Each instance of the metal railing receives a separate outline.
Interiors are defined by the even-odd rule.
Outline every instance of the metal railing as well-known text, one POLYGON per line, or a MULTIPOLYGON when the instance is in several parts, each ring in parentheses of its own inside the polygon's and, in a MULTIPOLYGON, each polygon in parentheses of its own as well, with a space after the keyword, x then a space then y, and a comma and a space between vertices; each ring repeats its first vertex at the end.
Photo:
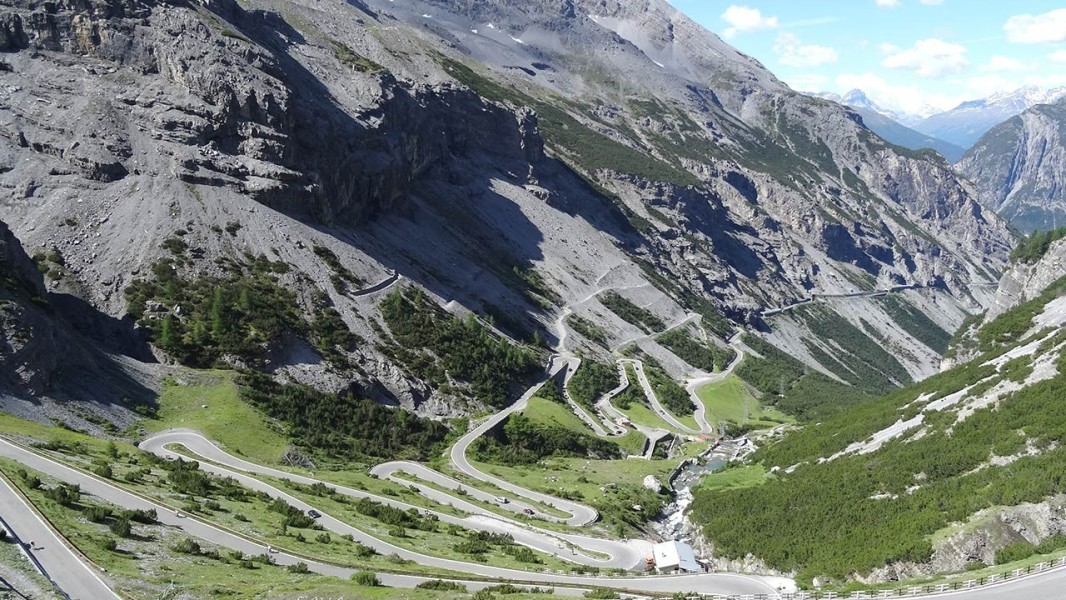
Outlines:
POLYGON ((1028 576, 1066 567, 1066 556, 1061 558, 978 578, 949 582, 914 585, 892 588, 845 593, 828 591, 822 592, 803 592, 772 594, 736 595, 690 594, 686 598, 713 600, 838 600, 861 599, 934 597, 940 594, 969 590, 1020 579, 1028 576))

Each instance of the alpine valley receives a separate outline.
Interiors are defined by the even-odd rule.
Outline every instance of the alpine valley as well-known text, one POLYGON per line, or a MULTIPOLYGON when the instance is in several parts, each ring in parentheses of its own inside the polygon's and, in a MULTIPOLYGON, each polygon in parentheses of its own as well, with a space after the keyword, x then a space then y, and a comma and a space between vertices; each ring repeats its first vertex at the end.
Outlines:
MULTIPOLYGON (((1062 547, 1061 430, 1063 241, 1051 234, 1020 241, 1005 219, 1024 229, 1036 196, 1056 197, 1038 218, 1062 213, 1053 152, 1019 158, 1013 147, 1058 144, 1055 105, 1034 108, 990 131, 954 168, 935 150, 911 150, 879 136, 867 113, 792 90, 761 65, 661 0, 5 0, 0 12, 0 469, 54 531, 67 538, 120 597, 391 596, 382 583, 424 598, 541 597, 556 586, 593 594, 777 594, 803 587, 873 586, 1027 559, 1062 547), (710 573, 641 578, 652 543, 690 542, 710 573), (682 487, 689 470, 708 461, 727 468, 682 487)), ((57 556, 41 556, 52 583, 18 572, 43 595, 66 585, 57 556)))

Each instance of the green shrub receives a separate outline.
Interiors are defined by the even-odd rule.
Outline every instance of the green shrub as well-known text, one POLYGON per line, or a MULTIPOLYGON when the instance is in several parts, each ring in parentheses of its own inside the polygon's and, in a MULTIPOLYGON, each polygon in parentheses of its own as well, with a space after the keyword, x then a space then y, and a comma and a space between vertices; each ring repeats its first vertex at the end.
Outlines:
POLYGON ((605 348, 607 347, 608 340, 606 331, 601 327, 593 322, 577 315, 569 315, 566 321, 569 327, 579 334, 605 348))
POLYGON ((1060 534, 1055 534, 1043 540, 1036 546, 1035 551, 1038 554, 1049 554, 1066 547, 1066 535, 1060 534))
POLYGON ((1036 548, 1029 541, 1017 541, 1009 544, 997 550, 995 554, 995 561, 997 565, 1009 563, 1025 559, 1036 553, 1036 548))
POLYGON ((185 538, 172 545, 171 549, 177 553, 193 555, 199 555, 202 551, 200 544, 195 540, 191 538, 185 538))
POLYGON ((613 366, 589 359, 583 359, 579 369, 571 378, 569 382, 569 392, 576 403, 587 408, 591 408, 599 398, 616 387, 619 383, 618 372, 613 366))
POLYGON ((498 408, 506 404, 512 384, 526 380, 540 367, 537 355, 529 349, 511 344, 496 336, 471 315, 465 319, 447 314, 433 303, 420 290, 392 291, 381 303, 380 310, 396 344, 389 343, 383 346, 383 351, 405 366, 410 373, 430 383, 438 389, 449 384, 449 379, 468 384, 475 397, 485 403, 498 408))
POLYGON ((485 554, 489 551, 489 547, 488 543, 482 540, 474 539, 467 539, 453 546, 453 551, 463 554, 485 554))
POLYGON ((439 579, 422 582, 415 587, 419 589, 438 591, 466 592, 467 590, 466 586, 456 582, 440 580, 439 579))
POLYGON ((615 443, 586 434, 577 434, 561 426, 537 424, 521 413, 513 413, 501 424, 477 440, 472 450, 479 460, 511 465, 536 463, 543 458, 553 455, 611 459, 620 457, 620 450, 615 443))
POLYGON ((88 506, 83 513, 86 518, 90 521, 98 523, 101 523, 111 516, 112 511, 109 507, 97 505, 88 506))
POLYGON ((274 418, 287 424, 290 436, 300 444, 320 451, 331 456, 350 460, 368 457, 413 460, 427 460, 446 439, 449 430, 444 424, 400 410, 395 410, 349 392, 337 394, 325 393, 305 385, 277 383, 269 374, 247 371, 237 378, 241 398, 274 418))
POLYGON ((122 538, 128 538, 132 536, 132 527, 130 521, 124 518, 113 520, 109 527, 110 531, 115 535, 122 538))
POLYGON ((560 378, 556 377, 548 380, 539 388, 535 395, 541 398, 555 402, 564 405, 568 405, 561 388, 560 378))
POLYGON ((81 495, 80 486, 76 485, 70 485, 61 483, 53 487, 47 489, 44 493, 47 498, 63 506, 72 506, 80 501, 81 495))
POLYGON ((676 415, 688 415, 694 413, 695 407, 687 391, 675 381, 659 366, 646 359, 644 367, 645 374, 660 403, 668 410, 676 415))
POLYGON ((307 574, 311 572, 307 564, 303 562, 298 562, 288 566, 287 569, 290 573, 299 574, 307 574))
POLYGON ((598 295, 600 303, 627 322, 638 327, 647 333, 652 333, 656 331, 661 331, 666 328, 665 323, 653 313, 636 305, 616 292, 608 291, 598 295))
POLYGON ((1034 264, 1043 257, 1054 242, 1066 237, 1066 227, 1061 227, 1054 230, 1042 232, 1035 232, 1028 237, 1022 239, 1014 249, 1010 255, 1010 260, 1026 264, 1034 264))
POLYGON ((358 585, 369 587, 376 587, 382 584, 375 573, 370 571, 360 571, 355 573, 351 577, 351 581, 355 582, 358 585))
POLYGON ((182 277, 171 260, 162 260, 152 265, 152 278, 133 281, 125 290, 129 314, 149 331, 149 337, 156 346, 183 364, 196 367, 208 367, 217 364, 225 355, 235 355, 252 364, 260 364, 267 353, 281 345, 284 336, 291 333, 303 334, 306 326, 295 294, 276 281, 274 263, 262 257, 253 258, 247 263, 227 263, 228 273, 221 277, 203 276, 191 279, 182 277), (144 311, 150 302, 157 302, 168 309, 163 318, 147 318, 144 311), (180 319, 174 315, 174 307, 182 308, 180 319))
POLYGON ((723 369, 732 361, 736 354, 732 348, 722 348, 712 343, 706 344, 701 343, 692 338, 684 328, 676 328, 657 337, 656 342, 663 346, 690 365, 709 372, 723 369))

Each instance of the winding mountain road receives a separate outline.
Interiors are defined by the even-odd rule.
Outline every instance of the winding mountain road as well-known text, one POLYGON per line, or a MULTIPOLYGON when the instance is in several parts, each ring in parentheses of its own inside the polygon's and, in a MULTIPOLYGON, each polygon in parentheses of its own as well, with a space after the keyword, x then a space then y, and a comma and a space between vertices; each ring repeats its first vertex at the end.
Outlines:
POLYGON ((696 407, 694 417, 702 432, 708 434, 714 434, 715 428, 707 421, 707 408, 703 401, 697 394, 697 390, 705 385, 722 381, 730 375, 743 359, 745 354, 743 345, 740 341, 742 333, 738 331, 729 341, 729 347, 735 351, 735 355, 732 361, 720 372, 711 374, 705 377, 691 379, 686 382, 686 389, 692 401, 696 407))
POLYGON ((0 514, 20 545, 71 600, 122 600, 109 587, 95 568, 91 566, 60 537, 4 478, 0 477, 0 514))
MULTIPOLYGON (((683 424, 661 404, 644 371, 643 362, 635 359, 620 359, 616 362, 620 364, 627 364, 633 366, 639 382, 651 404, 653 409, 656 414, 671 426, 681 432, 693 435, 701 433, 683 424)), ((698 402, 697 407, 702 406, 702 402, 698 402)))
POLYGON ((450 460, 453 467, 471 477, 491 484, 519 496, 557 508, 572 515, 565 523, 578 527, 593 523, 598 517, 597 512, 590 507, 574 502, 557 498, 519 486, 499 478, 484 473, 472 466, 467 458, 467 451, 472 443, 512 414, 525 408, 529 400, 539 389, 540 385, 557 374, 565 368, 567 371, 566 378, 571 376, 581 362, 571 358, 555 355, 550 360, 547 375, 543 377, 523 394, 514 404, 490 417, 472 429, 458 440, 450 449, 450 460))
MULTIPOLYGON (((763 594, 776 592, 775 579, 724 573, 665 576, 603 577, 532 572, 429 556, 399 547, 373 537, 313 506, 267 483, 238 471, 205 462, 200 467, 215 474, 233 478, 241 484, 285 501, 302 511, 317 510, 323 515, 316 521, 328 530, 341 535, 350 534, 356 540, 386 554, 395 554, 424 565, 490 578, 521 582, 582 587, 598 587, 668 593, 691 590, 722 594, 763 594)), ((15 460, 29 468, 68 483, 79 485, 83 491, 105 501, 127 509, 156 510, 160 524, 180 528, 187 534, 208 542, 250 555, 262 554, 268 550, 265 545, 191 516, 179 517, 171 508, 123 489, 108 481, 71 467, 4 439, 0 439, 0 456, 15 460)), ((309 484, 317 480, 260 466, 229 455, 202 437, 186 432, 175 432, 183 442, 165 441, 176 438, 160 437, 144 446, 167 457, 179 456, 166 448, 169 444, 189 442, 197 450, 209 453, 222 453, 218 457, 235 464, 255 467, 264 471, 281 473, 291 480, 309 484)), ((282 551, 271 555, 279 565, 288 565, 303 561, 315 572, 345 578, 350 577, 355 570, 295 556, 282 551)), ((432 578, 381 574, 380 578, 387 584, 408 587, 432 578)), ((85 596, 92 599, 116 597, 105 594, 85 596)), ((341 491, 339 486, 322 482, 341 491)))

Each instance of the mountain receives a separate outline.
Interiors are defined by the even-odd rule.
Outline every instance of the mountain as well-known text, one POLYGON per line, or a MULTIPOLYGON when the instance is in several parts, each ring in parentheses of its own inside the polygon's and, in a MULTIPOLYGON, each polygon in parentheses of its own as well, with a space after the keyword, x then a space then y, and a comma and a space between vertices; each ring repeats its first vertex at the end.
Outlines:
MULTIPOLYGON (((1004 275, 999 284, 996 309, 965 326, 953 343, 956 365, 920 383, 854 407, 793 432, 763 437, 750 465, 702 481, 689 515, 721 565, 759 563, 782 572, 796 572, 799 582, 851 581, 882 583, 978 569, 1064 548, 1066 528, 1061 511, 1066 486, 1056 475, 1066 468, 1061 400, 1066 389, 1066 239, 1030 248, 1004 275), (764 524, 785 521, 798 535, 786 541, 764 524)), ((803 371, 791 368, 787 355, 764 354, 756 363, 760 371, 782 374, 781 388, 788 388, 803 371)), ((777 402, 775 395, 766 394, 762 402, 777 402)))
POLYGON ((1066 222, 1066 97, 1053 104, 1039 104, 991 129, 971 148, 955 167, 977 185, 980 200, 1024 232, 1053 229, 1066 222))
POLYGON ((1013 92, 995 94, 985 98, 964 102, 951 110, 930 116, 911 126, 917 131, 968 149, 983 135, 993 127, 1036 105, 1050 103, 1066 95, 1066 87, 1046 89, 1028 85, 1013 92))
MULTIPOLYGON (((670 325, 699 314, 711 333, 726 337, 738 326, 769 328, 763 312, 817 295, 855 295, 838 317, 869 343, 910 349, 872 368, 886 385, 901 385, 935 372, 941 353, 896 321, 917 310, 949 332, 991 300, 986 284, 1003 268, 1014 237, 939 157, 899 149, 872 135, 852 110, 795 93, 759 64, 659 0, 507 0, 496 2, 349 0, 172 3, 149 0, 94 0, 73 4, 17 0, 3 8, 0 143, 0 215, 48 272, 47 287, 129 326, 159 362, 254 369, 329 391, 346 391, 428 415, 453 416, 503 404, 511 384, 528 376, 535 355, 557 346, 604 358, 634 340, 678 379, 696 371, 599 297, 609 289, 670 325), (899 286, 920 289, 903 312, 890 310, 868 295, 899 286)), ((779 333, 811 367, 829 372, 855 362, 846 343, 802 344, 819 337, 817 320, 788 322, 779 333)))
POLYGON ((929 148, 937 151, 949 161, 953 163, 959 160, 965 151, 959 146, 928 136, 901 124, 901 115, 879 106, 865 95, 861 90, 855 89, 842 96, 830 93, 813 94, 814 96, 842 104, 851 108, 861 116, 865 125, 888 142, 913 150, 929 148))
POLYGON ((901 118, 905 118, 906 115, 884 108, 871 99, 861 89, 853 89, 843 95, 827 92, 810 94, 813 96, 839 103, 854 109, 859 109, 869 112, 879 114, 887 118, 899 121, 901 118))
POLYGON ((60 418, 77 427, 92 427, 93 422, 131 423, 136 417, 136 411, 150 405, 157 392, 152 382, 158 378, 158 371, 129 356, 144 358, 144 353, 133 340, 132 324, 117 322, 95 311, 76 298, 47 292, 39 265, 50 260, 49 273, 61 277, 67 272, 56 256, 30 258, 5 222, 0 221, 0 410, 26 418, 41 419, 60 418), (116 347, 115 339, 127 339, 124 347, 116 347))

